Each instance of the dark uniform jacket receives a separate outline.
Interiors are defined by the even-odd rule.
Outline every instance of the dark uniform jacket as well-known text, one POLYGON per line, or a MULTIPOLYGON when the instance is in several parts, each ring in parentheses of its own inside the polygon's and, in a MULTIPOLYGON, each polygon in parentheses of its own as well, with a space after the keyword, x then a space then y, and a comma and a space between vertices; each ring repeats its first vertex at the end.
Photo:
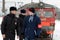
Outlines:
POLYGON ((17 31, 17 35, 19 35, 20 27, 19 27, 21 23, 22 22, 17 21, 19 20, 22 21, 20 19, 15 17, 15 15, 10 13, 11 14, 9 14, 3 18, 3 20, 1 26, 1 30, 2 34, 8 34, 6 33, 10 34, 9 33, 15 34, 15 28, 17 31))
POLYGON ((24 23, 24 19, 26 16, 21 14, 20 13, 19 18, 23 20, 22 21, 20 28, 21 28, 21 34, 24 35, 24 30, 23 32, 24 26, 23 27, 24 23))
POLYGON ((24 20, 25 17, 26 16, 21 14, 18 16, 24 20))

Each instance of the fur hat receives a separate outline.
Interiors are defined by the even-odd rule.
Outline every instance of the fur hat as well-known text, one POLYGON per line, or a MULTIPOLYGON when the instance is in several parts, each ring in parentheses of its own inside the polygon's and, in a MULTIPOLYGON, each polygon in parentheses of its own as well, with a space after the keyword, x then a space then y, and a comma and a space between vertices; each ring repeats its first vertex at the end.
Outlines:
POLYGON ((29 8, 29 12, 30 11, 33 13, 35 13, 35 9, 33 8, 29 8))
POLYGON ((23 9, 19 11, 22 13, 26 13, 26 11, 27 10, 23 9))
POLYGON ((16 10, 17 12, 17 8, 15 7, 10 7, 10 11, 16 10))

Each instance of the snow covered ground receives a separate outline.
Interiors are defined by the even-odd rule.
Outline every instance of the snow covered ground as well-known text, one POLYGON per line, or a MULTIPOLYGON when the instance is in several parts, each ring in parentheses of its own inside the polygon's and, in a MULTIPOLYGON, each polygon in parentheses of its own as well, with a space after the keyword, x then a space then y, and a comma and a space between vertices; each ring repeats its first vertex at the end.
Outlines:
POLYGON ((56 40, 60 40, 60 21, 58 20, 56 20, 55 31, 54 30, 54 35, 53 39, 56 40))
MULTIPOLYGON (((58 20, 54 21, 56 22, 55 29, 54 33, 53 40, 60 40, 60 26, 59 28, 60 21, 58 20)), ((2 38, 1 31, 0 32, 0 40, 4 40, 2 38)), ((17 37, 16 35, 16 40, 18 40, 17 37)))

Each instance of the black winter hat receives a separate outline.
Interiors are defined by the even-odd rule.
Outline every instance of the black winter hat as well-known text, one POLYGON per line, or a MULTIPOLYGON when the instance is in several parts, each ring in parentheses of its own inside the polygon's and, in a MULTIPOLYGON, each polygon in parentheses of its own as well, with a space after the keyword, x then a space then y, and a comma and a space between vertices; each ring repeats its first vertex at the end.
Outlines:
POLYGON ((15 7, 10 7, 10 11, 16 10, 17 12, 17 8, 15 7))
POLYGON ((35 13, 35 9, 33 8, 29 8, 29 12, 30 11, 33 13, 35 13))
POLYGON ((26 13, 26 11, 27 10, 23 9, 19 11, 22 13, 26 13))

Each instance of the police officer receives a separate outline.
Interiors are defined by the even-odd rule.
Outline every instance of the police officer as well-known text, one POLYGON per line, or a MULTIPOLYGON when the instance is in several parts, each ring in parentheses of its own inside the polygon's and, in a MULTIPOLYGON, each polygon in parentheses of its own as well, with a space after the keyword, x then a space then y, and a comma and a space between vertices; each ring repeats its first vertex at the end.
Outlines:
MULTIPOLYGON (((26 10, 25 9, 21 9, 20 12, 19 19, 20 17, 23 21, 21 24, 22 24, 20 27, 21 29, 20 39, 18 40, 23 40, 24 38, 24 33, 23 29, 24 29, 23 25, 25 25, 23 24, 24 20, 25 16, 26 18, 26 10)), ((20 22, 21 22, 21 21, 20 20, 20 22)))
POLYGON ((1 26, 1 29, 3 40, 15 40, 15 30, 17 30, 17 35, 20 35, 18 34, 19 30, 19 26, 17 26, 17 20, 18 20, 16 16, 15 15, 17 11, 17 8, 15 7, 10 7, 10 14, 6 15, 3 19, 1 26))

